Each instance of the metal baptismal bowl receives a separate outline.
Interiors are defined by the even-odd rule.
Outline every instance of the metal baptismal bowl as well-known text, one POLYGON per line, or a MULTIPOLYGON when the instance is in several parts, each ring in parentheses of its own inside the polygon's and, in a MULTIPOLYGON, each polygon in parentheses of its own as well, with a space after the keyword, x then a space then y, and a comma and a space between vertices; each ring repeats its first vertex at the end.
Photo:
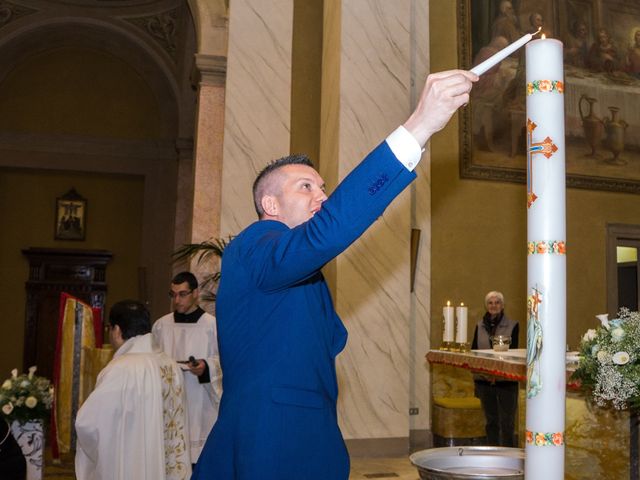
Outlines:
POLYGON ((524 450, 517 448, 482 446, 435 448, 416 452, 410 456, 411 463, 416 466, 422 480, 524 480, 524 450))

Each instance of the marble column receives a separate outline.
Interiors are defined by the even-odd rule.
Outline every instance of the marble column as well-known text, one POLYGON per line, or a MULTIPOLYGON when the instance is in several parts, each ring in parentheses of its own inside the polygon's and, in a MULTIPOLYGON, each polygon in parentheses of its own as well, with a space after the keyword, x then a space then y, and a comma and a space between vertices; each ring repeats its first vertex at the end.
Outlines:
MULTIPOLYGON (((225 95, 226 58, 222 56, 201 54, 196 54, 196 66, 200 76, 196 122, 196 133, 194 142, 193 179, 193 203, 190 242, 196 243, 220 236, 221 175, 222 167, 225 95)), ((210 273, 211 267, 199 265, 194 259, 190 268, 200 277, 210 273)))

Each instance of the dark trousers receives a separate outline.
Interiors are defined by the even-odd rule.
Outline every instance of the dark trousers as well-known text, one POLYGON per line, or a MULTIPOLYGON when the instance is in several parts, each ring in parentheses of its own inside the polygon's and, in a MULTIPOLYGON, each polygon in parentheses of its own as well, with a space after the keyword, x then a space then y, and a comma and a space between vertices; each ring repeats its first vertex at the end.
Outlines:
POLYGON ((518 401, 518 382, 498 381, 494 383, 487 381, 481 381, 475 380, 475 394, 480 400, 485 415, 486 425, 487 444, 492 446, 515 447, 516 445, 514 433, 515 419, 518 401))

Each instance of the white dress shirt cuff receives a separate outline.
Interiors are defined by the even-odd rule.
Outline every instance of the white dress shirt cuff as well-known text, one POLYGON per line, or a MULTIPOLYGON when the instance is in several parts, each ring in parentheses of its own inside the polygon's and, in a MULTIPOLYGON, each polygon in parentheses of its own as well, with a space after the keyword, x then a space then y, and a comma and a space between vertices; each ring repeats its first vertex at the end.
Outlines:
POLYGON ((420 146, 418 142, 409 131, 402 126, 400 126, 386 138, 386 142, 396 157, 409 171, 413 171, 419 162, 421 158, 423 150, 420 146))

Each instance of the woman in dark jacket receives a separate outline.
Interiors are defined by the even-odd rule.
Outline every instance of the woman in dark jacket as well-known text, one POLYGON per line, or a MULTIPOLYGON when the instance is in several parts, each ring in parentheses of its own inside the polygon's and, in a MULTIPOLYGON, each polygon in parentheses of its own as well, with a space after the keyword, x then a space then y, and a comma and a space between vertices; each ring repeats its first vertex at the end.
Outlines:
MULTIPOLYGON (((474 375, 475 394, 481 401, 486 421, 487 444, 508 447, 515 447, 514 429, 518 400, 518 383, 484 375, 474 375)), ((495 291, 487 293, 485 300, 486 313, 476 326, 471 349, 491 349, 493 345, 493 337, 497 335, 507 336, 511 338, 510 348, 518 348, 519 325, 504 314, 504 298, 502 293, 495 291)))
POLYGON ((0 418, 0 477, 5 480, 24 480, 26 477, 26 463, 22 451, 11 433, 10 425, 4 418, 0 418))

